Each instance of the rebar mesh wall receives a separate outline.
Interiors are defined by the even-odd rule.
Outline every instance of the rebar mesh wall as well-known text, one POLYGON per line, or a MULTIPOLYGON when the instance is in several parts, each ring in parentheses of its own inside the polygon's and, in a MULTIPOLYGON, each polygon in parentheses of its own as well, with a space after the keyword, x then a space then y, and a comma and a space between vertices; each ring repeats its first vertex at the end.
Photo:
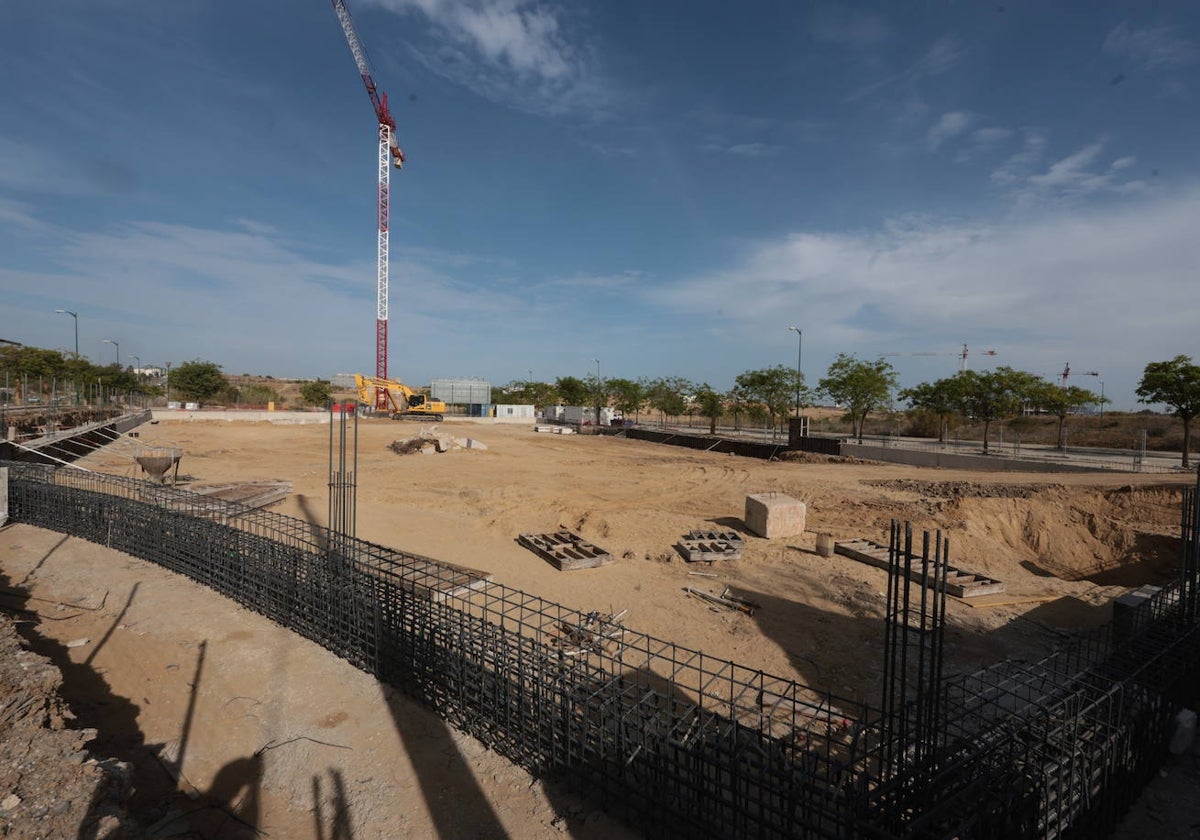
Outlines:
MULTIPOLYGON (((877 718, 870 710, 807 689, 797 683, 632 631, 622 631, 611 648, 569 649, 557 641, 566 629, 588 625, 589 616, 496 583, 458 592, 442 592, 440 567, 432 561, 356 540, 331 540, 327 531, 278 514, 202 499, 181 490, 131 480, 42 467, 13 466, 13 519, 84 538, 182 573, 292 629, 429 705, 448 721, 535 772, 563 778, 656 835, 750 836, 766 838, 854 836, 859 807, 851 800, 873 761, 861 744, 862 721, 877 718)), ((448 585, 458 572, 447 567, 443 576, 448 585)))
MULTIPOLYGON (((562 777, 636 823, 647 835, 782 838, 1091 837, 1111 828, 1140 783, 1159 765, 1176 702, 1171 689, 1195 671, 1200 649, 1186 575, 1157 595, 1138 616, 1138 631, 1118 644, 1108 632, 1077 642, 1036 663, 1006 663, 946 682, 937 689, 938 720, 922 728, 923 744, 890 775, 878 747, 904 737, 887 714, 813 691, 794 682, 615 626, 612 645, 564 646, 570 630, 594 625, 595 618, 499 584, 455 591, 455 570, 430 560, 347 538, 295 519, 138 481, 45 467, 10 465, 12 519, 89 539, 184 574, 304 635, 429 705, 447 720, 536 773, 562 777)), ((1195 557, 1196 493, 1184 515, 1185 557, 1195 557)))

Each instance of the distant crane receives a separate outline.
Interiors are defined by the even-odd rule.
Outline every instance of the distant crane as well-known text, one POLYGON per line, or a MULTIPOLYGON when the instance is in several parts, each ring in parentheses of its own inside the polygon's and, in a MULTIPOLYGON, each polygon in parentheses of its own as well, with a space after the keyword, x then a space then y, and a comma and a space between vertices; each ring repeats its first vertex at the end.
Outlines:
MULTIPOLYGON (((969 354, 968 347, 964 342, 961 351, 952 353, 934 351, 934 352, 889 353, 882 354, 887 357, 906 356, 952 356, 959 359, 959 372, 967 371, 969 354)), ((982 355, 989 356, 997 356, 996 350, 987 350, 982 352, 982 355)))
MULTIPOLYGON (((405 156, 396 139, 396 125, 388 109, 386 93, 379 91, 372 77, 370 66, 345 0, 331 0, 333 6, 378 120, 379 149, 378 154, 377 315, 376 330, 376 378, 388 379, 388 308, 390 163, 399 170, 405 161, 405 156)), ((375 388, 375 409, 387 409, 386 390, 375 388)))
MULTIPOLYGON (((1066 388, 1068 385, 1069 378, 1072 373, 1069 363, 1067 361, 1061 374, 1061 387, 1066 388)), ((1080 373, 1076 373, 1076 375, 1099 377, 1100 373, 1096 371, 1088 371, 1080 373)))

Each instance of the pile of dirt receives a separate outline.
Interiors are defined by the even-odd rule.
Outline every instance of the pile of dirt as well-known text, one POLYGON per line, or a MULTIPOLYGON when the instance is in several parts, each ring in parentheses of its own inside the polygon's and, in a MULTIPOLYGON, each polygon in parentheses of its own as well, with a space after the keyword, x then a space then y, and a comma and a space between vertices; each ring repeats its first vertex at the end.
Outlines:
POLYGON ((63 677, 50 661, 26 649, 10 619, 0 615, 0 704, 0 795, 0 836, 11 838, 87 837, 99 840, 134 840, 145 836, 125 814, 125 805, 132 791, 130 766, 115 760, 96 761, 82 747, 96 736, 96 730, 67 728, 73 715, 58 696, 63 677))
POLYGON ((943 498, 1004 498, 1027 499, 1044 492, 1049 488, 1059 488, 1061 485, 1031 484, 984 484, 966 481, 934 481, 910 479, 865 480, 867 485, 910 492, 926 497, 943 498))
POLYGON ((470 438, 460 438, 447 434, 439 432, 436 426, 428 429, 424 429, 415 436, 405 439, 393 441, 388 447, 398 455, 442 453, 467 449, 476 450, 484 450, 488 447, 480 441, 470 438))
POLYGON ((774 460, 798 463, 823 464, 859 464, 876 463, 849 456, 834 456, 796 450, 788 450, 776 456, 774 460))
POLYGON ((1176 488, 1152 487, 1083 490, 1049 487, 1031 492, 1028 497, 966 497, 947 503, 941 514, 961 527, 968 542, 990 547, 990 555, 1007 549, 1011 558, 1036 575, 1068 581, 1085 581, 1106 586, 1139 586, 1145 583, 1160 583, 1177 573, 1179 544, 1178 527, 1180 492, 1176 488))

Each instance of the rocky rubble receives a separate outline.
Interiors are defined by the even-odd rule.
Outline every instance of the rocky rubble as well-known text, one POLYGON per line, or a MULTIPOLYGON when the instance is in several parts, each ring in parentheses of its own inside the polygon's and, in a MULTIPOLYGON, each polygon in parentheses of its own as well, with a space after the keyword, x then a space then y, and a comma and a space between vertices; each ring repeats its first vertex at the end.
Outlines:
POLYGON ((440 432, 436 426, 427 429, 423 429, 415 436, 405 439, 393 441, 388 447, 398 455, 443 453, 465 449, 478 450, 486 450, 487 446, 480 441, 470 438, 458 438, 452 435, 440 432))
POLYGON ((91 729, 69 729, 71 714, 57 694, 61 685, 60 671, 45 658, 26 649, 9 617, 0 614, 0 836, 7 838, 93 838, 97 840, 133 840, 144 836, 123 810, 132 791, 130 767, 120 761, 94 759, 83 747, 97 734, 91 729))

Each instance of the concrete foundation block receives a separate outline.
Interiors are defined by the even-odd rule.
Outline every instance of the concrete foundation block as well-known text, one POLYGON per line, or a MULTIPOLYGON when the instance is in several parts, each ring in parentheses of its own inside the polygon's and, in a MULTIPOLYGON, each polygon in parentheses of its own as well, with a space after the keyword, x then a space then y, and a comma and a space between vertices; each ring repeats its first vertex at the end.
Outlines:
POLYGON ((779 492, 746 495, 744 523, 750 532, 762 537, 771 538, 796 536, 804 533, 806 526, 806 504, 779 492))

